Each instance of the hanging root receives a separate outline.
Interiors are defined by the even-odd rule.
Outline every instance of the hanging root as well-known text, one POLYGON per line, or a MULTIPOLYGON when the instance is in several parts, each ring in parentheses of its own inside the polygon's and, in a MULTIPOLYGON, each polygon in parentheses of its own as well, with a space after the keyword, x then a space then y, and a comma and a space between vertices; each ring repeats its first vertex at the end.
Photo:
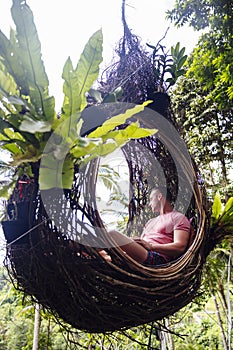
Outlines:
POLYGON ((127 24, 125 17, 125 1, 123 0, 122 5, 122 20, 124 32, 122 37, 119 41, 118 46, 115 51, 119 58, 118 62, 115 62, 104 71, 105 79, 102 75, 101 89, 104 94, 111 93, 119 87, 123 88, 123 95, 121 100, 125 102, 141 103, 147 100, 150 93, 156 90, 156 82, 154 74, 152 55, 149 55, 147 51, 141 45, 139 37, 133 34, 132 33, 127 24))

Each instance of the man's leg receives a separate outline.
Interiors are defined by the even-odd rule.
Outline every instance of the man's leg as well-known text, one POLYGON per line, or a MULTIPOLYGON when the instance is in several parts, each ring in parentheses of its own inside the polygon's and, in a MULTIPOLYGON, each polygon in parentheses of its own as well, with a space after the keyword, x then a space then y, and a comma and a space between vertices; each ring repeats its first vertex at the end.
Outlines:
MULTIPOLYGON (((117 231, 113 230, 109 231, 108 230, 108 234, 111 238, 112 242, 112 247, 116 246, 120 247, 123 251, 136 261, 140 263, 144 262, 147 258, 148 254, 148 252, 143 246, 136 242, 132 239, 124 235, 117 231)), ((99 246, 98 250, 99 254, 107 261, 111 261, 111 257, 109 256, 105 250, 105 247, 100 248, 99 246)), ((69 242, 69 247, 73 250, 75 250, 81 247, 79 243, 75 241, 71 240, 69 242)), ((88 252, 83 254, 88 256, 88 252)))
POLYGON ((135 260, 140 263, 144 262, 147 258, 148 254, 148 251, 142 246, 136 242, 132 239, 124 235, 117 231, 113 230, 112 230, 108 232, 108 233, 114 241, 115 245, 120 247, 123 251, 135 260))

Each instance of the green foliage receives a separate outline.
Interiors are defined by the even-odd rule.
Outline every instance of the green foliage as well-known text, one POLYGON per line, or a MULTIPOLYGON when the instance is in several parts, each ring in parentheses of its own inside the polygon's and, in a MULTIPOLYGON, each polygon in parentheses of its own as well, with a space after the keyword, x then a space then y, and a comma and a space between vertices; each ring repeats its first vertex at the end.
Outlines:
POLYGON ((202 287, 202 292, 204 297, 205 294, 205 300, 207 301, 209 297, 217 296, 220 301, 220 304, 225 313, 227 313, 226 301, 227 289, 227 278, 228 280, 227 272, 227 268, 229 261, 229 255, 230 245, 229 241, 225 240, 216 246, 218 247, 211 251, 205 263, 203 270, 202 287))
POLYGON ((189 319, 183 320, 183 323, 179 325, 176 330, 181 334, 186 334, 181 338, 175 336, 175 344, 179 350, 197 350, 216 349, 223 350, 221 336, 217 323, 217 320, 212 320, 203 314, 200 314, 200 316, 197 315, 198 321, 191 315, 190 315, 189 319))
POLYGON ((94 99, 97 103, 102 103, 117 102, 121 97, 123 93, 123 89, 121 87, 117 87, 113 92, 108 94, 103 98, 101 92, 98 90, 91 88, 88 92, 89 96, 94 99))
POLYGON ((231 196, 233 192, 231 176, 232 172, 233 141, 232 137, 233 131, 232 101, 233 81, 232 67, 233 11, 231 3, 227 0, 222 1, 216 0, 182 0, 176 2, 173 10, 168 12, 168 17, 177 25, 188 23, 197 30, 205 28, 205 33, 201 36, 197 45, 188 60, 185 76, 177 85, 174 95, 176 117, 184 131, 183 135, 196 161, 205 177, 206 184, 211 195, 217 191, 231 196))
POLYGON ((90 38, 83 51, 81 55, 78 64, 75 70, 69 57, 64 66, 62 78, 64 79, 63 91, 65 95, 62 109, 61 120, 62 122, 65 118, 69 118, 73 116, 83 110, 87 103, 85 95, 87 91, 89 91, 92 86, 94 82, 98 77, 99 73, 99 65, 102 61, 102 45, 103 39, 101 30, 99 30, 90 38))
POLYGON ((168 17, 177 25, 183 25, 187 22, 197 30, 206 28, 206 33, 202 35, 197 46, 194 51, 193 57, 189 71, 200 83, 204 91, 208 92, 207 97, 216 102, 221 110, 229 110, 232 106, 233 90, 232 57, 233 51, 232 47, 233 35, 233 9, 231 3, 227 0, 222 1, 216 0, 182 0, 176 2, 173 10, 168 12, 168 17))
MULTIPOLYGON (((56 322, 53 316, 48 313, 41 310, 41 321, 39 339, 39 349, 63 350, 68 349, 72 350, 79 349, 90 349, 92 345, 96 349, 119 349, 123 350, 127 347, 130 350, 139 349, 146 350, 151 329, 150 325, 139 327, 123 332, 116 332, 113 334, 90 334, 74 329, 69 326, 64 324, 64 328, 56 322)), ((11 282, 7 280, 5 268, 0 267, 0 303, 1 307, 0 328, 0 346, 1 350, 31 350, 33 342, 34 314, 34 305, 25 300, 22 304, 23 295, 14 289, 11 282)), ((158 346, 158 342, 153 335, 151 341, 151 346, 158 346)))
POLYGON ((123 157, 123 154, 113 153, 112 158, 110 159, 104 159, 99 168, 98 175, 96 190, 97 190, 97 204, 98 210, 101 216, 102 220, 107 228, 111 228, 113 224, 115 229, 119 230, 124 233, 126 226, 127 228, 128 212, 128 206, 129 200, 128 196, 129 190, 129 176, 127 163, 123 157), (117 161, 113 162, 116 156, 117 161), (123 159, 119 160, 120 155, 123 159))
POLYGON ((182 67, 183 67, 187 59, 187 55, 184 55, 185 51, 185 48, 180 48, 180 41, 174 47, 172 46, 169 54, 169 51, 165 52, 165 47, 160 44, 160 42, 155 46, 149 44, 146 45, 152 49, 153 49, 153 59, 154 73, 155 79, 158 85, 158 91, 167 91, 170 87, 174 85, 179 77, 183 75, 185 71, 182 67))
POLYGON ((206 98, 215 102, 218 106, 219 110, 223 110, 230 109, 232 105, 232 92, 233 80, 232 75, 233 69, 232 60, 233 50, 232 46, 228 41, 221 43, 219 43, 215 33, 211 32, 202 36, 197 47, 195 48, 189 61, 190 65, 187 74, 188 77, 195 77, 199 82, 203 89, 207 94, 206 98), (201 60, 202 65, 199 64, 201 60))
MULTIPOLYGON (((211 312, 211 323, 202 315, 200 322, 202 328, 199 334, 199 327, 194 326, 193 321, 190 327, 189 337, 179 343, 179 349, 188 349, 223 348, 223 339, 227 338, 227 329, 229 325, 229 321, 226 316, 230 312, 227 308, 227 292, 232 287, 229 281, 228 268, 233 235, 232 198, 233 193, 232 182, 232 151, 233 147, 232 91, 233 82, 232 75, 232 27, 233 11, 231 2, 215 0, 182 0, 176 1, 174 10, 168 12, 168 16, 176 25, 181 26, 188 23, 198 30, 205 28, 205 32, 199 40, 198 44, 187 61, 185 75, 177 84, 173 92, 172 101, 176 118, 181 127, 181 134, 186 141, 190 151, 197 163, 201 174, 200 181, 204 181, 209 195, 213 200, 213 205, 211 213, 210 234, 216 242, 220 242, 215 249, 211 251, 203 267, 203 274, 202 285, 199 291, 201 295, 197 300, 202 306, 206 299, 211 296, 216 300, 216 316, 211 312), (217 323, 222 327, 221 334, 217 327, 217 323), (222 241, 223 236, 226 240, 222 241)), ((185 333, 188 329, 186 320, 185 333)))
POLYGON ((140 128, 140 124, 137 122, 132 123, 122 130, 115 130, 116 127, 124 123, 134 115, 142 111, 149 102, 146 102, 141 105, 137 105, 123 113, 106 120, 103 124, 85 138, 80 137, 78 133, 80 129, 74 124, 72 128, 72 118, 68 118, 68 135, 66 134, 67 124, 66 120, 57 127, 50 140, 48 140, 45 150, 41 160, 40 175, 39 181, 41 190, 45 190, 53 187, 62 188, 71 188, 73 179, 74 168, 73 163, 78 162, 79 166, 83 166, 93 159, 100 156, 104 156, 123 146, 130 139, 145 137, 155 133, 158 130, 152 129, 140 128))
POLYGON ((221 201, 220 193, 218 191, 215 196, 214 201, 212 207, 212 219, 215 221, 217 221, 221 215, 222 214, 223 206, 222 202, 221 201))
POLYGON ((233 240, 233 197, 229 198, 224 207, 223 203, 221 201, 220 195, 218 192, 215 196, 212 208, 211 223, 211 227, 214 234, 215 229, 216 230, 220 230, 225 232, 228 237, 229 235, 232 240, 233 240))
POLYGON ((41 119, 48 121, 52 121, 54 117, 54 99, 49 96, 48 91, 48 86, 49 82, 41 56, 41 47, 36 28, 34 24, 32 12, 29 7, 24 5, 23 1, 13 0, 12 13, 12 17, 16 26, 16 40, 13 44, 17 45, 16 52, 20 60, 17 65, 21 62, 24 76, 23 86, 21 86, 21 75, 17 80, 17 84, 21 87, 23 95, 30 96, 30 101, 38 114, 39 119, 41 119))
POLYGON ((11 153, 16 165, 30 161, 34 161, 38 159, 43 150, 43 140, 44 134, 50 130, 55 117, 54 102, 54 98, 49 96, 48 91, 48 79, 45 70, 40 51, 40 44, 30 8, 25 3, 15 0, 12 7, 12 16, 15 22, 17 32, 11 31, 10 40, 0 31, 0 64, 3 73, 0 80, 1 85, 0 88, 1 108, 0 119, 0 138, 3 142, 0 147, 7 150, 11 153))
POLYGON ((207 27, 218 33, 224 33, 224 36, 228 36, 231 37, 233 25, 232 6, 231 1, 227 0, 176 0, 174 8, 170 11, 167 11, 167 17, 173 21, 176 25, 181 26, 187 23, 198 31, 207 27))
MULTIPOLYGON (((31 10, 25 1, 13 0, 12 17, 16 26, 16 31, 11 30, 9 39, 0 31, 0 97, 1 101, 0 110, 0 147, 10 152, 12 159, 11 165, 15 168, 18 175, 21 169, 27 170, 31 164, 41 161, 41 168, 39 182, 41 190, 56 187, 71 188, 75 164, 85 164, 93 158, 106 155, 127 142, 132 138, 139 138, 154 134, 156 130, 143 129, 138 122, 130 124, 125 130, 112 130, 143 109, 146 104, 137 107, 124 115, 116 116, 108 121, 103 127, 87 138, 83 138, 79 135, 82 124, 81 114, 87 104, 86 95, 96 80, 99 74, 99 66, 102 61, 102 53, 103 39, 101 29, 94 33, 88 41, 75 68, 69 57, 65 63, 62 76, 64 80, 63 90, 64 98, 62 109, 58 118, 56 114, 54 98, 49 95, 49 81, 46 74, 41 52, 41 47, 31 10)), ((116 91, 111 95, 116 99, 121 91, 116 91)))
MULTIPOLYGON (((0 303, 1 307, 0 328, 0 346, 1 350, 31 350, 33 342, 34 314, 34 304, 29 303, 27 300, 23 299, 23 295, 15 290, 11 282, 7 278, 5 269, 0 266, 0 303)), ((54 318, 50 315, 41 311, 42 320, 40 330, 39 345, 39 349, 67 349, 67 335, 63 329, 59 325, 55 323, 54 318)), ((70 349, 75 349, 75 346, 70 345, 70 349)))
POLYGON ((217 192, 214 198, 211 214, 210 227, 210 234, 218 243, 215 249, 211 251, 207 259, 203 268, 203 279, 202 284, 206 294, 218 297, 220 299, 220 303, 227 314, 227 294, 226 289, 230 288, 229 283, 229 274, 228 270, 231 245, 233 241, 233 197, 229 198, 225 205, 222 201, 219 193, 217 192))
POLYGON ((167 78, 166 81, 170 83, 170 86, 174 85, 179 77, 183 75, 185 72, 185 70, 181 67, 183 67, 187 59, 187 55, 184 55, 185 51, 185 49, 184 47, 180 49, 180 43, 178 42, 175 47, 171 47, 171 54, 173 61, 169 68, 168 66, 167 72, 168 72, 171 74, 172 78, 167 78))
POLYGON ((208 94, 203 88, 200 82, 196 77, 187 76, 181 78, 173 91, 172 98, 173 109, 177 121, 181 127, 180 134, 186 142, 190 152, 194 158, 205 181, 208 191, 211 196, 219 190, 222 196, 228 192, 230 197, 233 193, 231 177, 232 167, 233 145, 232 132, 233 134, 232 113, 232 109, 220 110, 212 98, 207 96, 208 94))
MULTIPOLYGON (((39 340, 39 349, 45 349, 62 350, 88 349, 92 346, 98 349, 126 349, 133 350, 138 349, 142 350, 153 349, 159 349, 158 330, 160 329, 159 325, 154 324, 150 324, 111 334, 89 334, 69 327, 66 329, 57 324, 53 316, 41 310, 41 322, 39 340)), ((175 315, 169 318, 169 329, 173 332, 172 336, 174 347, 178 349, 202 350, 211 349, 223 349, 221 335, 218 323, 217 314, 212 300, 202 298, 202 302, 197 303, 197 300, 184 308, 175 315)), ((1 350, 27 350, 32 349, 34 320, 34 305, 24 299, 24 304, 22 294, 14 290, 11 282, 7 280, 5 268, 0 267, 0 302, 1 306, 0 329, 0 346, 1 350)), ((163 320, 159 323, 163 326, 163 320)))

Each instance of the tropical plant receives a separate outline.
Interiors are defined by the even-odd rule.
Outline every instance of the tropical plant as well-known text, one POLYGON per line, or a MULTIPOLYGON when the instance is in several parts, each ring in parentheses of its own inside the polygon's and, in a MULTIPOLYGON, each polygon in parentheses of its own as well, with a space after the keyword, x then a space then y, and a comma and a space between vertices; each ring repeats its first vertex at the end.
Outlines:
POLYGON ((170 50, 166 50, 166 48, 162 45, 160 41, 159 41, 156 46, 147 43, 147 46, 153 49, 152 57, 154 70, 154 75, 157 82, 157 91, 168 91, 168 89, 176 83, 177 79, 185 73, 183 67, 187 59, 187 55, 184 55, 185 51, 185 47, 180 48, 180 41, 174 46, 172 46, 170 50))
POLYGON ((170 18, 176 25, 181 26, 187 23, 189 24, 197 30, 209 28, 213 29, 218 34, 223 32, 225 36, 231 37, 232 29, 233 28, 232 23, 233 18, 232 15, 232 4, 227 0, 221 0, 223 1, 215 0, 176 0, 173 10, 167 11, 168 18, 170 18))
POLYGON ((128 215, 128 208, 130 187, 129 180, 129 173, 128 166, 123 155, 121 151, 118 150, 109 156, 104 158, 100 163, 97 182, 96 191, 97 207, 103 221, 106 227, 113 226, 119 230, 123 232, 127 225, 128 215))
POLYGON ((208 98, 208 93, 203 88, 200 81, 194 76, 187 75, 182 77, 173 90, 172 98, 172 105, 176 120, 181 127, 180 133, 186 142, 190 152, 195 159, 201 173, 205 180, 207 189, 212 197, 217 190, 224 194, 232 195, 232 183, 231 179, 232 167, 232 114, 232 110, 219 110, 218 106, 212 99, 208 98))
POLYGON ((218 190, 222 193, 232 196, 232 134, 233 130, 232 105, 233 92, 232 67, 232 44, 233 32, 232 28, 233 10, 230 2, 226 0, 221 1, 215 0, 181 0, 175 2, 173 10, 167 12, 169 19, 178 26, 188 24, 196 30, 205 30, 187 62, 185 76, 177 85, 172 98, 175 108, 175 116, 182 126, 183 134, 193 155, 206 179, 211 195, 218 190))
POLYGON ((211 223, 211 229, 217 234, 218 230, 220 232, 225 232, 224 237, 228 238, 232 240, 233 224, 233 197, 229 198, 224 207, 224 205, 221 200, 220 194, 216 193, 213 204, 212 208, 211 223))
POLYGON ((81 114, 87 105, 86 95, 99 75, 99 66, 102 60, 102 31, 100 30, 93 34, 86 45, 78 63, 75 69, 69 57, 65 63, 62 76, 64 80, 63 90, 64 94, 64 100, 59 117, 55 111, 55 104, 54 97, 49 95, 49 82, 41 55, 41 45, 37 33, 32 12, 24 0, 13 0, 12 15, 17 31, 11 30, 9 39, 0 31, 0 66, 1 70, 0 77, 0 146, 11 154, 11 165, 15 170, 15 177, 19 176, 21 172, 31 175, 33 164, 41 162, 39 182, 41 190, 56 187, 70 188, 72 184, 75 164, 81 166, 96 157, 105 155, 122 146, 131 138, 138 138, 153 134, 157 131, 140 128, 139 122, 132 123, 123 130, 115 130, 117 126, 125 123, 128 118, 144 109, 147 103, 130 109, 126 112, 108 119, 103 125, 85 137, 81 137, 80 131, 83 122, 81 114))
POLYGON ((90 95, 90 99, 96 102, 109 101, 115 101, 119 99, 124 102, 129 102, 140 103, 148 99, 154 100, 155 106, 151 105, 150 107, 163 115, 166 114, 169 104, 169 97, 167 94, 168 89, 175 84, 177 80, 183 73, 183 66, 187 57, 184 53, 186 48, 181 48, 179 42, 174 46, 168 49, 161 43, 166 35, 155 44, 147 43, 146 46, 142 45, 140 37, 132 33, 126 21, 126 1, 122 0, 122 13, 123 35, 119 41, 115 50, 116 56, 110 66, 106 68, 101 76, 101 81, 97 91, 93 89, 89 91, 90 95), (154 50, 149 52, 148 48, 154 50))

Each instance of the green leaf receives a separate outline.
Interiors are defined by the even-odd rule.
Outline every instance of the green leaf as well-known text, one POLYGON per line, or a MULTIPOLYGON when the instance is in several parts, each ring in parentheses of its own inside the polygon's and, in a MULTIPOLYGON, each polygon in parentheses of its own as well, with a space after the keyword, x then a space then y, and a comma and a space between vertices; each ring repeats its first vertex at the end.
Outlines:
MULTIPOLYGON (((50 97, 44 98, 43 103, 43 111, 46 117, 46 120, 51 123, 55 118, 56 120, 57 116, 55 112, 55 100, 53 96, 48 96, 50 97)), ((40 117, 41 119, 41 116, 40 117)))
POLYGON ((176 74, 176 78, 180 77, 180 76, 185 74, 185 70, 184 69, 180 69, 178 70, 177 70, 176 74))
POLYGON ((183 47, 178 53, 176 57, 177 59, 178 62, 184 55, 185 51, 185 47, 183 47))
POLYGON ((227 89, 227 93, 229 97, 229 99, 233 99, 233 86, 229 86, 227 89))
POLYGON ((58 188, 71 189, 74 177, 74 165, 72 160, 68 156, 64 159, 60 161, 54 158, 54 153, 50 153, 42 156, 41 162, 39 178, 39 184, 40 190, 45 190, 53 188, 58 188))
POLYGON ((230 197, 227 202, 224 208, 224 212, 228 212, 233 210, 233 197, 230 197))
POLYGON ((88 135, 88 137, 92 137, 96 138, 103 136, 110 131, 114 129, 118 126, 124 124, 126 120, 130 118, 136 114, 144 110, 144 107, 148 105, 152 101, 146 101, 141 105, 137 105, 133 108, 129 109, 124 113, 114 116, 107 120, 99 127, 88 135))
MULTIPOLYGON (((119 144, 117 144, 116 140, 112 139, 108 139, 106 143, 101 143, 95 147, 92 151, 93 152, 88 152, 87 156, 83 159, 82 160, 81 165, 87 164, 91 160, 97 157, 104 156, 111 153, 116 150, 119 146, 119 144)), ((121 139, 121 143, 122 145, 122 141, 121 139)))
MULTIPOLYGON (((7 115, 7 122, 9 123, 9 127, 13 129, 15 132, 19 132, 19 130, 22 137, 23 137, 26 142, 26 143, 35 145, 38 149, 39 145, 39 140, 32 134, 27 132, 21 131, 20 130, 20 125, 21 121, 19 118, 19 115, 11 114, 12 115, 7 115)), ((23 120, 24 115, 20 115, 20 116, 23 120)))
POLYGON ((111 93, 106 96, 105 97, 103 101, 103 103, 116 102, 121 98, 123 93, 123 89, 120 87, 119 87, 116 89, 111 93))
POLYGON ((0 87, 0 98, 1 102, 0 109, 4 118, 4 119, 8 119, 8 116, 12 114, 20 113, 22 110, 26 110, 27 109, 26 106, 27 105, 23 99, 17 96, 13 96, 9 94, 0 87))
POLYGON ((170 85, 174 85, 176 81, 172 78, 168 78, 167 77, 166 82, 170 83, 170 85))
POLYGON ((72 116, 72 114, 82 111, 87 104, 85 94, 89 91, 92 86, 94 82, 98 78, 99 72, 99 66, 102 61, 102 45, 103 39, 101 30, 100 30, 93 34, 87 43, 82 54, 75 70, 69 57, 64 67, 62 76, 64 80, 63 90, 64 94, 64 100, 62 109, 65 118, 72 116))
POLYGON ((9 73, 5 72, 4 73, 4 68, 0 63, 0 85, 1 89, 8 93, 8 94, 15 95, 16 95, 17 91, 17 85, 14 80, 12 76, 9 73))
POLYGON ((135 139, 142 138, 146 137, 151 136, 158 132, 158 130, 156 129, 141 128, 139 124, 140 123, 134 122, 136 123, 133 123, 126 128, 127 134, 128 139, 135 139))
POLYGON ((12 129, 8 128, 6 129, 5 130, 5 134, 10 140, 14 142, 14 141, 18 140, 23 141, 25 141, 22 135, 21 134, 21 133, 13 131, 12 129))
POLYGON ((77 111, 79 111, 80 103, 78 100, 78 96, 79 88, 78 81, 70 57, 68 57, 63 69, 62 77, 64 80, 63 89, 64 95, 64 99, 62 109, 62 117, 68 118, 72 116, 77 111))
POLYGON ((174 55, 173 53, 174 57, 177 57, 179 53, 180 47, 180 42, 177 42, 177 43, 174 49, 174 55))
POLYGON ((94 139, 84 139, 82 140, 86 142, 80 142, 80 141, 71 149, 70 153, 77 159, 78 159, 94 152, 92 151, 99 146, 101 144, 103 144, 103 142, 100 138, 96 139, 92 138, 94 139))
POLYGON ((105 141, 109 139, 114 139, 118 145, 119 146, 121 146, 131 139, 135 139, 147 137, 153 135, 158 131, 157 129, 153 129, 141 128, 139 123, 138 122, 134 122, 129 125, 124 129, 123 129, 112 131, 103 136, 103 140, 105 141))
POLYGON ((25 101, 21 98, 18 96, 8 96, 8 101, 12 104, 14 105, 25 106, 25 101))
POLYGON ((37 132, 42 133, 48 132, 51 131, 51 123, 47 121, 39 120, 35 120, 30 117, 26 115, 25 115, 21 124, 20 125, 20 130, 23 131, 28 132, 33 134, 37 132))
POLYGON ((12 141, 8 140, 0 140, 0 147, 4 148, 4 146, 12 143, 12 141))
POLYGON ((1 185, 0 192, 0 197, 3 198, 8 199, 9 195, 9 190, 11 186, 9 183, 6 185, 1 185))
POLYGON ((157 129, 152 129, 140 128, 140 123, 136 122, 129 125, 124 129, 117 130, 111 131, 104 135, 100 138, 94 139, 86 138, 86 144, 81 147, 77 145, 72 148, 71 153, 75 158, 80 159, 83 157, 82 162, 86 163, 92 159, 98 157, 109 154, 118 148, 123 146, 127 142, 131 139, 140 138, 150 136, 157 132, 157 129))
POLYGON ((220 194, 218 191, 215 195, 214 200, 212 207, 212 215, 211 215, 213 219, 217 220, 221 215, 222 213, 222 204, 220 194))
POLYGON ((1 134, 0 135, 0 146, 1 148, 6 150, 12 154, 22 154, 22 151, 19 146, 14 140, 10 140, 5 136, 1 134))
POLYGON ((16 25, 16 29, 17 45, 17 53, 21 60, 17 63, 22 65, 23 67, 25 77, 28 83, 30 99, 32 104, 36 107, 37 113, 40 113, 42 119, 51 120, 51 116, 54 116, 53 104, 47 104, 45 107, 45 102, 48 98, 48 86, 49 84, 41 54, 41 45, 38 36, 32 12, 26 2, 21 0, 13 0, 13 5, 11 10, 13 19, 16 25))
POLYGON ((80 118, 81 114, 82 113, 74 113, 70 118, 64 119, 59 120, 59 119, 53 123, 53 128, 55 133, 61 136, 65 141, 70 143, 75 142, 80 135, 80 130, 83 123, 83 119, 80 118), (69 139, 71 140, 69 142, 68 138, 69 139))
POLYGON ((14 166, 18 166, 25 163, 32 162, 37 162, 40 158, 41 154, 41 150, 36 148, 32 145, 28 145, 23 153, 17 153, 14 155, 13 156, 13 160, 11 164, 14 166))
POLYGON ((233 220, 233 197, 231 197, 227 202, 224 208, 222 215, 220 219, 222 224, 226 225, 231 224, 232 224, 233 220))
POLYGON ((16 144, 22 148, 23 149, 24 149, 26 144, 24 139, 22 135, 20 133, 16 132, 15 133, 12 129, 6 128, 4 130, 4 134, 0 134, 0 145, 2 146, 12 144, 16 144))
POLYGON ((1 134, 5 133, 5 129, 9 128, 10 126, 10 124, 6 121, 0 118, 0 132, 1 134))
MULTIPOLYGON (((7 72, 12 76, 20 90, 22 94, 27 95, 29 94, 29 90, 27 78, 25 74, 23 66, 19 64, 21 61, 19 52, 17 51, 17 47, 15 47, 14 33, 11 29, 11 42, 0 30, 0 55, 5 68, 5 74, 7 74, 7 72)), ((11 92, 7 88, 6 91, 11 92)), ((2 86, 4 89, 4 83, 2 86)))
POLYGON ((187 59, 187 55, 186 55, 182 57, 181 57, 179 61, 177 61, 177 69, 181 69, 187 59))
POLYGON ((157 48, 154 46, 150 44, 146 43, 146 45, 150 48, 151 48, 156 51, 157 48))
POLYGON ((77 80, 78 78, 80 102, 81 111, 85 107, 86 101, 85 94, 91 87, 99 75, 99 66, 103 59, 102 55, 103 45, 103 37, 102 30, 99 30, 93 34, 86 45, 78 63, 76 70, 77 80))
POLYGON ((91 88, 88 92, 91 97, 95 99, 95 101, 101 103, 103 99, 102 98, 101 92, 95 89, 91 88))

